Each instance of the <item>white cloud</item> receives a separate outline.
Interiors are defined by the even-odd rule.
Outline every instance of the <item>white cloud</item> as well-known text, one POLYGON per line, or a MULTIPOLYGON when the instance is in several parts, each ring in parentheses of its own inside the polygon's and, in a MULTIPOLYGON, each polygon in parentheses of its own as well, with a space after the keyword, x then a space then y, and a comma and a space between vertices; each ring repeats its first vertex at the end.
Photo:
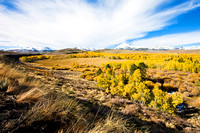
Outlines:
POLYGON ((22 45, 34 45, 38 46, 46 44, 47 45, 59 48, 74 47, 92 47, 100 48, 119 43, 121 43, 129 39, 139 38, 145 36, 148 32, 158 30, 163 28, 171 23, 170 20, 177 16, 200 6, 199 4, 192 0, 166 10, 157 12, 155 10, 161 5, 162 5, 170 0, 99 0, 97 4, 91 4, 83 0, 16 0, 15 4, 19 10, 19 12, 8 10, 0 6, 0 41, 9 41, 13 44, 22 45))
POLYGON ((147 39, 143 39, 135 41, 134 41, 131 43, 135 46, 141 46, 145 47, 154 46, 175 46, 191 44, 200 43, 200 31, 193 31, 195 32, 182 33, 166 35, 157 37, 155 37, 147 39))

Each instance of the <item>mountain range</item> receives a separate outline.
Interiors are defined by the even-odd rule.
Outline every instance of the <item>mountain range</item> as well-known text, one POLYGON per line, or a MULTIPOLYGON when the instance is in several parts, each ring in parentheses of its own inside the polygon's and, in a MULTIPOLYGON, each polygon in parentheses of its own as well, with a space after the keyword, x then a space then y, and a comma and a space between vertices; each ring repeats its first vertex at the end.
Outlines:
POLYGON ((11 48, 13 47, 9 48, 5 49, 7 48, 1 48, 0 50, 5 51, 17 52, 24 53, 38 53, 45 52, 49 52, 56 51, 48 47, 36 47, 38 48, 34 47, 15 47, 11 48))
POLYGON ((119 49, 134 50, 175 50, 179 49, 188 50, 200 49, 200 45, 190 45, 186 46, 188 45, 184 46, 150 46, 146 47, 142 46, 137 46, 131 45, 127 43, 124 43, 120 44, 113 49, 119 49))
MULTIPOLYGON (((191 50, 200 49, 200 44, 196 45, 177 46, 150 46, 146 47, 142 46, 136 46, 126 43, 121 43, 123 44, 114 45, 110 47, 104 48, 107 49, 116 49, 133 50, 146 50, 144 51, 149 50, 176 50, 180 49, 185 50, 191 50)), ((16 47, 8 47, 10 48, 0 47, 1 52, 2 51, 7 51, 23 53, 35 53, 52 52, 56 50, 49 47, 18 47, 14 46, 16 47)), ((79 47, 75 49, 85 50, 89 50, 90 51, 99 50, 94 47, 90 47, 88 48, 84 47, 84 48, 79 47)))

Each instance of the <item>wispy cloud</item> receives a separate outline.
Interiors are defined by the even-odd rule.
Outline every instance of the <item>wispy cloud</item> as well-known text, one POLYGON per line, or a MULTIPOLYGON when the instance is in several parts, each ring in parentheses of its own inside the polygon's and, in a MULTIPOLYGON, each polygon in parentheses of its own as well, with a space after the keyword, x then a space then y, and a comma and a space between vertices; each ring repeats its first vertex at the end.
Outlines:
POLYGON ((129 39, 133 39, 143 37, 149 32, 159 30, 171 24, 171 20, 177 16, 200 6, 199 3, 194 0, 189 1, 168 9, 156 11, 158 7, 170 1, 168 0, 98 0, 98 3, 94 4, 89 3, 85 0, 16 0, 14 3, 18 11, 9 10, 2 6, 0 6, 0 41, 9 41, 13 44, 22 45, 26 44, 39 46, 45 44, 59 48, 74 47, 80 46, 83 47, 89 47, 91 46, 100 48, 115 44, 124 42, 129 39))
POLYGON ((143 39, 135 41, 134 41, 131 43, 135 46, 141 46, 145 47, 152 46, 181 46, 185 45, 192 44, 200 43, 200 31, 195 31, 193 32, 184 33, 174 34, 166 35, 152 38, 148 39, 143 39))

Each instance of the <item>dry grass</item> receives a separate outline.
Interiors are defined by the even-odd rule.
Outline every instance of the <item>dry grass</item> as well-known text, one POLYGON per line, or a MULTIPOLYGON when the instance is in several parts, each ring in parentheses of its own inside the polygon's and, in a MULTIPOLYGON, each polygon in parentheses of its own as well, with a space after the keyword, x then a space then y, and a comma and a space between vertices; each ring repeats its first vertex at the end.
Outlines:
POLYGON ((32 88, 34 89, 31 89, 28 91, 24 93, 18 95, 18 99, 17 102, 36 102, 39 98, 45 94, 45 92, 44 92, 40 89, 36 88, 32 88))
POLYGON ((23 73, 19 73, 17 69, 18 69, 17 65, 14 69, 11 65, 3 65, 2 63, 2 68, 0 70, 0 74, 8 78, 15 78, 20 79, 25 76, 24 75, 23 73))
POLYGON ((117 60, 102 58, 62 58, 64 59, 53 60, 55 59, 42 60, 36 61, 34 64, 47 67, 49 68, 54 66, 56 65, 64 67, 72 67, 73 65, 73 63, 84 64, 90 65, 94 65, 100 67, 102 63, 105 63, 111 61, 113 61, 120 62, 125 60, 117 60))
POLYGON ((85 132, 94 133, 106 133, 110 132, 127 133, 135 132, 136 133, 140 133, 141 131, 136 130, 133 123, 128 125, 127 120, 128 119, 124 119, 118 115, 113 113, 114 112, 109 113, 105 119, 103 117, 99 117, 97 113, 96 115, 90 113, 86 111, 88 107, 86 107, 82 105, 75 100, 60 92, 52 91, 50 91, 50 92, 42 97, 42 99, 37 102, 24 118, 28 123, 30 125, 33 123, 41 121, 52 121, 56 119, 60 121, 61 119, 63 125, 58 131, 59 133, 78 132, 87 133, 85 132))
MULTIPOLYGON (((30 71, 26 71, 24 67, 18 64, 12 65, 13 64, 6 65, 2 63, 0 63, 1 64, 0 71, 0 81, 5 83, 7 84, 4 84, 0 83, 0 86, 4 85, 3 86, 3 91, 1 91, 0 95, 2 99, 1 98, 1 102, 4 112, 8 112, 7 114, 2 112, 1 113, 0 121, 1 120, 5 117, 1 117, 4 115, 7 119, 8 123, 2 124, 0 126, 4 125, 4 128, 7 129, 15 127, 15 123, 19 122, 19 120, 16 121, 15 118, 19 115, 23 116, 23 114, 29 107, 30 103, 34 103, 34 102, 38 101, 39 97, 43 95, 42 91, 38 88, 42 85, 41 81, 37 80, 36 80, 34 76, 30 76, 30 71), (11 123, 12 126, 9 126, 9 123, 11 123), (21 103, 23 102, 21 101, 25 102, 27 103, 21 103)), ((21 118, 16 118, 18 119, 22 118, 20 117, 21 118)))
POLYGON ((124 119, 119 116, 116 115, 112 113, 108 115, 106 119, 101 121, 95 125, 95 126, 91 131, 90 129, 89 133, 107 133, 111 132, 124 133, 129 133, 134 131, 132 129, 135 127, 132 125, 129 127, 127 127, 127 120, 124 119))
POLYGON ((153 69, 148 69, 147 72, 147 76, 148 74, 149 78, 158 82, 160 81, 158 80, 164 80, 164 85, 163 83, 164 89, 169 90, 173 90, 171 91, 178 89, 178 91, 182 93, 187 96, 199 96, 200 94, 200 86, 198 86, 198 82, 200 79, 199 73, 184 72, 178 71, 168 71, 153 69))
POLYGON ((188 98, 187 96, 188 102, 188 103, 194 107, 196 107, 196 108, 200 109, 200 97, 196 97, 188 98))
MULTIPOLYGON (((78 79, 79 74, 77 72, 61 71, 53 71, 51 75, 34 75, 35 71, 40 71, 36 69, 31 69, 32 72, 24 71, 22 68, 18 69, 18 67, 14 68, 7 66, 0 65, 0 72, 6 76, 2 77, 8 82, 8 87, 10 91, 19 90, 21 93, 17 96, 19 102, 23 102, 25 101, 29 103, 31 102, 35 104, 29 111, 24 118, 26 126, 30 126, 38 128, 38 131, 47 130, 44 128, 48 127, 49 122, 54 122, 60 127, 55 127, 56 131, 60 133, 75 132, 105 133, 110 132, 120 132, 118 133, 127 132, 133 132, 138 133, 143 132, 134 128, 134 123, 132 120, 132 123, 120 113, 117 116, 117 111, 121 111, 121 107, 114 106, 115 105, 122 106, 120 105, 126 106, 127 102, 123 99, 117 98, 115 99, 111 96, 107 95, 101 91, 94 87, 91 87, 93 82, 78 79), (109 102, 113 105, 116 114, 112 113, 108 114, 107 117, 97 114, 95 115, 96 112, 87 112, 94 108, 92 105, 100 102, 100 105, 105 105, 109 102), (11 79, 15 79, 12 85, 11 84, 11 79), (27 91, 21 92, 20 89, 27 91), (84 99, 83 103, 79 102, 84 99), (39 77, 39 81, 35 79, 39 77), (89 102, 94 102, 90 105, 89 102), (48 78, 51 76, 56 76, 54 77, 48 78), (7 79, 4 77, 8 77, 7 79), (115 107, 117 110, 116 112, 115 107)), ((79 64, 89 64, 98 66, 108 61, 113 61, 109 59, 97 58, 75 58, 70 59, 64 58, 57 60, 45 60, 37 61, 36 64, 42 65, 49 67, 58 63, 63 66, 66 65, 72 65, 74 61, 79 64)), ((123 113, 132 115, 137 114, 140 110, 141 116, 145 117, 144 116, 143 107, 139 108, 135 108, 138 106, 128 106, 123 113)), ((112 60, 115 61, 124 61, 122 60, 112 60)), ((153 111, 151 115, 155 115, 153 111)), ((162 119, 163 115, 159 118, 162 119)), ((194 105, 198 105, 198 101, 197 103, 194 105)), ((144 120, 147 120, 146 116, 144 120)), ((146 125, 140 125, 141 127, 146 125)))
POLYGON ((23 69, 26 69, 22 67, 18 65, 17 65, 14 67, 10 65, 5 65, 1 64, 2 68, 0 68, 0 72, 1 76, 0 78, 2 82, 3 79, 7 84, 6 92, 9 93, 17 94, 18 96, 18 102, 25 100, 31 100, 31 99, 35 101, 34 99, 38 99, 35 97, 38 97, 42 95, 41 92, 42 89, 37 89, 44 84, 39 80, 37 79, 33 76, 29 76, 30 74, 23 69))
POLYGON ((59 93, 54 91, 50 91, 49 93, 45 95, 37 102, 35 104, 29 112, 28 111, 27 118, 25 116, 25 119, 28 119, 29 124, 35 121, 38 121, 46 119, 47 120, 52 120, 58 116, 61 116, 63 120, 64 119, 75 119, 75 116, 77 120, 78 114, 75 113, 78 111, 79 111, 78 103, 74 100, 69 98, 65 95, 63 93, 59 93))

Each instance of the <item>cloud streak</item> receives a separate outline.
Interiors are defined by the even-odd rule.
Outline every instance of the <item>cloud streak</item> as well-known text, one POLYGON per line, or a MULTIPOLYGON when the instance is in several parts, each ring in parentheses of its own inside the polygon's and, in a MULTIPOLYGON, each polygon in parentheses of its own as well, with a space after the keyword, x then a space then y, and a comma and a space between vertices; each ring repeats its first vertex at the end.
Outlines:
POLYGON ((144 37, 149 32, 159 30, 171 24, 171 20, 179 15, 189 11, 200 6, 197 2, 193 1, 185 2, 179 5, 164 10, 156 11, 158 7, 170 1, 168 0, 121 0, 98 0, 98 2, 93 4, 89 3, 85 0, 16 0, 14 4, 18 10, 8 10, 2 4, 0 7, 0 41, 8 41, 11 43, 0 43, 0 45, 7 45, 11 44, 22 45, 40 46, 45 44, 51 47, 59 48, 74 47, 91 47, 102 48, 107 46, 124 42, 129 39, 134 39, 144 37))
POLYGON ((135 41, 132 42, 132 45, 137 46, 149 47, 150 46, 176 46, 176 47, 185 45, 192 44, 200 43, 200 31, 192 31, 194 32, 183 33, 173 34, 161 36, 147 39, 143 39, 135 41))

